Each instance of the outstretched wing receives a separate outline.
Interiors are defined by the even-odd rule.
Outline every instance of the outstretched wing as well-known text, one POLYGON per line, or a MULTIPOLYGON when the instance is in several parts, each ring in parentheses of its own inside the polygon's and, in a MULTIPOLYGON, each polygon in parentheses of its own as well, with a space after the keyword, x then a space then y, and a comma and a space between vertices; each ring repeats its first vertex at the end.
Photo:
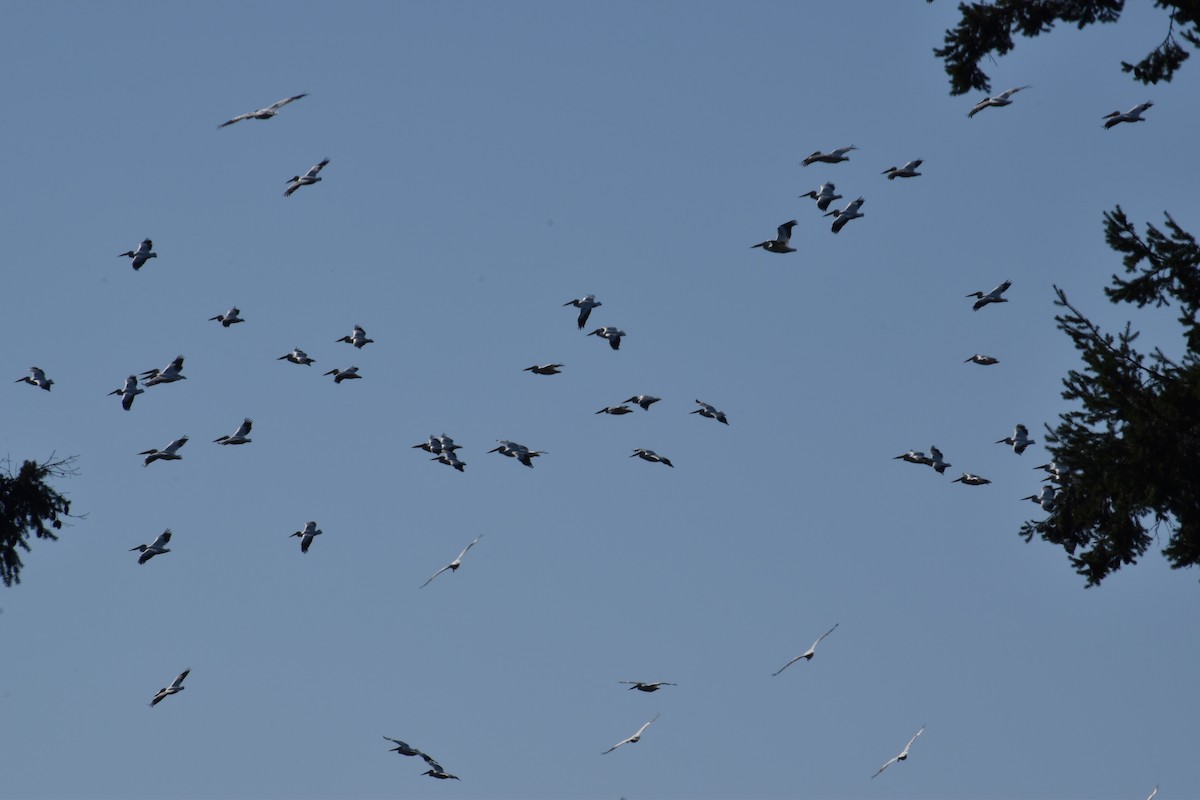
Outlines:
POLYGON ((276 111, 281 108, 294 101, 307 96, 307 93, 300 93, 302 94, 283 99, 269 106, 267 110, 276 111))

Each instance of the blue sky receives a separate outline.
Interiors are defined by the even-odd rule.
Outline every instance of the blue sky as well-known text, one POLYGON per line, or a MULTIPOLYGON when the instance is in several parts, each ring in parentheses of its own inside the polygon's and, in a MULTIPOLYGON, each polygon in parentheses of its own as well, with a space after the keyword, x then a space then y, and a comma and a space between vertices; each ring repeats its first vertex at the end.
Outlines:
POLYGON ((1119 71, 1163 39, 1163 14, 1132 6, 1116 27, 1058 30, 986 65, 996 91, 1031 83, 1010 107, 964 116, 981 94, 953 98, 933 49, 956 18, 954 4, 544 4, 26 4, 10 7, 0 37, 9 158, 0 203, 8 260, 3 368, 13 381, 36 363, 57 382, 50 394, 10 382, 3 449, 13 460, 77 454, 79 476, 56 483, 85 517, 27 555, 22 585, 0 592, 0 748, 6 755, 6 796, 36 798, 563 797, 1120 798, 1200 796, 1191 747, 1200 731, 1190 690, 1200 652, 1195 573, 1171 572, 1156 551, 1087 592, 1060 551, 1015 535, 1038 488, 1044 427, 1065 410, 1060 380, 1079 360, 1054 323, 1052 283, 1109 329, 1132 317, 1145 346, 1183 347, 1171 310, 1112 308, 1101 290, 1120 263, 1103 243, 1102 213, 1119 203, 1140 226, 1170 214, 1200 232, 1194 181, 1200 67, 1187 63, 1174 83, 1144 88, 1119 71), (188 381, 148 389, 127 414, 107 392, 183 353, 188 381), (835 235, 804 193, 829 179, 867 214, 835 235), (578 332, 565 301, 594 292, 603 303, 590 322, 628 331, 620 352, 578 332), (409 447, 441 431, 463 444, 464 475, 409 447), (422 778, 424 763, 387 752, 386 734, 427 751, 462 782, 422 778), (891 457, 933 444, 954 464, 945 477, 891 457), (500 438, 548 451, 531 470, 488 451, 500 438), (170 527, 172 552, 140 567, 128 549, 170 527), (1152 99, 1148 122, 1102 130, 1101 115, 1152 99), (219 122, 299 92, 311 93, 269 121, 219 122), (650 410, 615 418, 593 412, 641 392, 664 398, 650 410), (139 452, 185 435, 184 460, 143 467, 139 452), (1010 279, 1009 303, 974 312, 964 295, 1010 279), (284 179, 328 157, 322 182, 283 199, 284 179), (794 217, 793 255, 750 249, 794 217), (118 254, 148 236, 160 256, 135 274, 118 254), (1039 442, 1021 457, 994 443, 1021 421, 1039 442), (800 167, 805 154, 853 144, 849 163, 800 167), (148 710, 152 693, 190 666, 187 691, 148 710), (222 448, 210 442, 252 416, 253 444, 222 448), (814 660, 770 676, 836 622, 814 660), (325 532, 304 556, 290 534, 312 518, 325 532), (482 532, 460 570, 416 588, 482 532), (922 157, 922 178, 886 181, 880 171, 922 157), (360 351, 333 342, 357 323, 377 342, 360 351), (925 723, 908 761, 869 779, 925 723), (689 414, 699 398, 727 412, 729 427, 689 414), (365 379, 336 386, 321 372, 353 363, 365 379), (653 695, 627 691, 618 680, 678 682, 653 695), (226 330, 207 319, 236 305, 248 321, 226 330), (627 457, 638 446, 669 456, 674 470, 627 457), (640 743, 599 755, 660 712, 640 743), (318 360, 312 368, 275 360, 297 345, 318 360), (963 469, 992 479, 984 488, 950 482, 963 469), (521 372, 552 360, 567 365, 557 377, 521 372), (976 351, 1000 358, 993 368, 961 363, 976 351))

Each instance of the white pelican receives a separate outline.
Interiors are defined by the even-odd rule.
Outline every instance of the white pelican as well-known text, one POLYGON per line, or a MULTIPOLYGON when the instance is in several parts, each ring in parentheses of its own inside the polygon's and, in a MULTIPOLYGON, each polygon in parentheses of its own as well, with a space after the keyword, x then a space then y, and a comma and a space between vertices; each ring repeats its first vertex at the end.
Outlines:
POLYGON ((344 336, 335 341, 335 343, 348 343, 359 349, 375 340, 367 338, 364 328, 356 324, 353 328, 352 334, 344 336))
POLYGON ((293 348, 292 352, 277 358, 277 360, 287 360, 292 363, 303 365, 311 365, 316 361, 309 357, 304 351, 298 348, 293 348))
POLYGON ((825 216, 836 216, 831 228, 832 232, 837 234, 849 221, 866 216, 860 210, 865 201, 861 196, 854 201, 850 203, 843 209, 839 211, 826 212, 825 216))
POLYGON ((962 363, 974 363, 985 366, 992 365, 999 363, 999 360, 991 356, 978 354, 974 354, 962 363))
POLYGON ((221 124, 217 127, 222 128, 233 124, 243 120, 252 119, 266 120, 275 116, 281 108, 294 101, 307 96, 306 92, 280 100, 267 107, 236 116, 221 124))
POLYGON ((953 480, 952 482, 961 482, 965 485, 978 486, 992 483, 991 481, 980 476, 964 472, 961 477, 953 480))
POLYGON ((853 150, 858 149, 853 145, 836 149, 828 153, 824 153, 816 151, 808 156, 801 162, 802 166, 808 166, 814 163, 826 163, 833 164, 843 162, 849 160, 848 153, 853 150))
POLYGON ((223 445, 238 445, 248 443, 252 441, 248 436, 252 426, 252 420, 246 417, 233 435, 224 435, 213 441, 223 445))
POLYGON ((420 756, 424 758, 430 758, 418 749, 414 748, 403 741, 390 737, 382 736, 387 740, 396 744, 397 746, 390 749, 390 752, 397 752, 402 755, 407 756, 420 756))
POLYGON ((130 257, 132 260, 132 266, 134 270, 138 270, 145 264, 148 259, 157 257, 156 253, 152 252, 153 244, 152 240, 148 238, 142 241, 137 251, 131 250, 118 255, 118 257, 130 257))
POLYGON ((986 294, 981 291, 970 293, 965 297, 974 297, 978 298, 973 305, 973 310, 977 311, 989 304, 1008 302, 1007 298, 1003 298, 1002 295, 1012 284, 1011 280, 1007 280, 1002 283, 986 294))
POLYGON ((24 382, 37 387, 50 391, 54 381, 46 376, 45 372, 40 368, 35 366, 29 368, 30 375, 18 379, 13 382, 24 382))
POLYGON ((161 689, 156 693, 150 704, 151 708, 167 697, 178 693, 182 691, 186 688, 182 684, 190 672, 190 668, 180 673, 169 686, 161 689))
POLYGON ((448 779, 461 780, 458 776, 448 773, 439 765, 436 762, 430 761, 431 767, 432 768, 421 774, 427 775, 433 778, 444 780, 448 779))
POLYGON ((122 396, 122 408, 127 411, 131 409, 135 397, 139 394, 144 393, 144 389, 138 387, 138 379, 136 375, 130 375, 126 380, 123 388, 110 392, 109 396, 117 394, 122 396))
POLYGON ((357 374, 359 368, 355 365, 343 370, 335 368, 323 374, 326 375, 333 375, 335 383, 340 384, 343 380, 358 379, 362 379, 361 375, 357 374))
POLYGON ((994 443, 1002 443, 1007 445, 1011 445, 1013 450, 1016 454, 1021 455, 1027 447, 1036 442, 1028 437, 1028 429, 1022 424, 1017 424, 1014 429, 1013 435, 997 441, 994 443))
POLYGON ((516 458, 519 462, 528 467, 532 468, 533 466, 531 459, 546 453, 548 451, 531 451, 526 446, 506 440, 497 440, 500 446, 489 451, 487 453, 498 452, 506 456, 516 458))
POLYGON ((460 552, 454 560, 434 573, 418 588, 424 588, 438 576, 447 570, 454 572, 461 566, 461 560, 470 549, 478 542, 482 535, 480 534, 460 552))
POLYGON ((536 365, 526 368, 521 371, 530 371, 535 374, 540 375, 551 375, 560 374, 561 368, 565 365, 551 363, 543 365, 536 365))
POLYGON ((319 163, 311 168, 302 176, 294 176, 286 181, 289 185, 282 196, 288 197, 302 186, 311 185, 322 180, 318 174, 331 160, 326 158, 319 163))
POLYGON ((1010 89, 991 97, 987 97, 975 104, 967 115, 969 119, 981 111, 989 107, 997 107, 1006 106, 1012 103, 1012 96, 1016 93, 1024 89, 1031 88, 1031 86, 1027 85, 1010 89))
POLYGON ((886 175, 889 180, 893 180, 896 178, 908 178, 920 176, 922 174, 916 171, 924 161, 921 159, 909 161, 899 168, 895 167, 890 167, 881 174, 886 175))
POLYGON ((184 436, 171 442, 164 448, 160 450, 154 449, 143 451, 137 454, 145 455, 144 466, 148 466, 151 463, 157 460, 181 460, 182 456, 178 455, 177 451, 188 442, 188 436, 184 436))
POLYGON ((667 458, 660 456, 653 451, 645 448, 635 448, 633 454, 629 457, 639 457, 650 462, 654 462, 661 463, 673 468, 673 464, 667 458))
POLYGON ((608 340, 610 347, 614 350, 619 350, 622 337, 627 335, 624 331, 612 326, 604 326, 589 333, 588 335, 596 335, 604 339, 608 340))
POLYGON ((644 692, 651 693, 657 691, 663 686, 669 685, 674 686, 678 684, 664 681, 650 683, 635 681, 619 681, 619 683, 626 684, 631 684, 629 688, 631 690, 635 689, 644 692))
POLYGON ((656 713, 656 716, 646 723, 641 726, 636 733, 629 737, 620 741, 601 754, 606 754, 628 743, 637 743, 646 729, 662 715, 656 713))
POLYGON ((150 545, 142 544, 130 549, 130 552, 135 551, 140 551, 141 555, 138 560, 138 564, 144 564, 153 557, 171 551, 165 545, 170 541, 172 534, 170 529, 168 528, 153 541, 150 545))
POLYGON ((1055 482, 1060 483, 1064 482, 1065 474, 1055 462, 1045 464, 1034 467, 1034 469, 1042 470, 1047 473, 1048 479, 1055 482))
POLYGON ((892 764, 897 762, 907 760, 910 748, 917 738, 921 735, 925 728, 924 724, 909 741, 901 752, 883 764, 872 777, 872 779, 876 777, 892 764))
POLYGON ((634 410, 625 405, 619 405, 617 406, 608 406, 594 413, 597 414, 624 415, 632 412, 634 410))
POLYGON ((451 452, 462 447, 456 444, 453 439, 444 434, 440 436, 430 435, 427 441, 411 447, 415 449, 422 449, 428 452, 436 455, 446 452, 451 452))
POLYGON ((1153 106, 1152 102, 1147 101, 1136 106, 1126 112, 1115 111, 1104 116, 1105 122, 1103 127, 1107 130, 1123 122, 1136 122, 1145 121, 1141 114, 1153 106))
POLYGON ((834 200, 842 198, 842 195, 835 193, 835 185, 830 182, 825 182, 815 191, 811 190, 799 197, 808 197, 814 199, 819 210, 823 212, 828 210, 829 206, 834 200))
POLYGON ((904 454, 894 457, 894 460, 903 460, 910 463, 932 466, 932 460, 921 451, 909 450, 904 454))
POLYGON ((944 461, 942 452, 935 446, 931 444, 930 452, 931 456, 928 464, 939 474, 944 474, 946 469, 952 465, 944 461))
POLYGON ((793 227, 798 224, 796 220, 791 220, 778 226, 777 231, 777 238, 761 242, 752 246, 751 249, 760 248, 773 253, 786 253, 797 251, 789 245, 793 227))
POLYGON ((649 395, 636 395, 622 402, 627 403, 634 403, 638 405, 644 410, 649 410, 651 405, 662 400, 660 398, 649 395))
POLYGON ((240 316, 240 309, 233 307, 228 310, 225 314, 212 317, 208 321, 220 321, 223 327, 227 328, 231 325, 245 321, 240 316))
POLYGON ((813 658, 817 646, 820 642, 837 628, 840 623, 836 623, 834 626, 816 639, 807 651, 793 658, 771 676, 777 676, 788 667, 792 664, 802 659, 809 661, 813 658))
POLYGON ((563 304, 564 306, 573 306, 578 308, 579 312, 577 320, 577 325, 580 330, 585 326, 588 319, 593 308, 603 305, 602 303, 595 300, 595 294, 590 294, 582 298, 569 301, 563 304))
POLYGON ((142 373, 141 377, 146 387, 157 385, 162 383, 175 382, 186 378, 182 373, 184 356, 178 355, 164 370, 152 369, 142 373))
POLYGON ((460 472, 464 472, 466 463, 460 460, 452 448, 447 450, 443 450, 431 460, 434 460, 452 467, 460 472))
POLYGON ((1041 506, 1043 510, 1048 512, 1052 511, 1056 499, 1057 489, 1052 485, 1044 485, 1039 495, 1031 495, 1020 499, 1029 500, 1041 506))
POLYGON ((729 424, 724 412, 718 410, 713 406, 697 399, 695 402, 701 407, 688 413, 695 414, 699 414, 703 417, 714 419, 726 425, 729 424))
POLYGON ((322 534, 322 530, 317 528, 317 523, 314 521, 308 521, 302 530, 290 534, 288 538, 295 537, 299 537, 301 540, 300 544, 302 553, 307 553, 315 537, 322 534))

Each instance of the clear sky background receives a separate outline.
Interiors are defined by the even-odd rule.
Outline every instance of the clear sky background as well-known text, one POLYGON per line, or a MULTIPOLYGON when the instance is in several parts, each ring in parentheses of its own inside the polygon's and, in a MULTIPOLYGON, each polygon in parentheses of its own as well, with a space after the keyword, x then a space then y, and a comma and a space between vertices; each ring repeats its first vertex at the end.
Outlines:
POLYGON ((53 482, 85 517, 28 553, 20 587, 0 590, 0 743, 8 798, 725 798, 1145 798, 1197 798, 1197 573, 1170 571, 1157 551, 1087 592, 1060 550, 1016 535, 1041 484, 1044 426, 1065 410, 1060 379, 1080 361, 1054 323, 1052 283, 1109 330, 1133 318, 1145 349, 1182 350, 1172 310, 1112 308, 1101 291, 1121 263, 1103 242, 1102 213, 1120 203, 1140 228, 1167 212, 1200 234, 1196 189, 1200 64, 1188 62, 1173 83, 1146 88, 1119 71, 1163 40, 1166 15, 1132 2, 1118 26, 1058 30, 985 65, 996 91, 1032 83, 1009 107, 965 117, 980 93, 954 98, 934 48, 957 19, 954 3, 536 3, 9 4, 0 37, 6 133, 2 376, 13 382, 35 363, 57 381, 51 393, 7 382, 1 453, 14 459, 77 455, 78 477, 53 482), (187 381, 147 389, 127 414, 107 392, 183 353, 187 381), (866 212, 836 235, 804 193, 828 179, 866 212), (578 331, 568 300, 593 292, 603 303, 590 322, 628 331, 619 353, 578 331), (409 447, 443 431, 463 445, 464 475, 409 447), (389 753, 386 734, 425 750, 462 781, 432 781, 420 760, 389 753), (934 443, 953 465, 944 477, 892 457, 934 443), (500 438, 548 451, 532 470, 488 451, 500 438), (172 552, 140 567, 129 549, 170 527, 172 552), (1148 122, 1103 130, 1101 115, 1152 99, 1148 122), (311 93, 269 121, 219 122, 299 92, 311 93), (615 418, 593 412, 641 392, 664 398, 650 410, 615 418), (1009 303, 974 312, 964 295, 1010 279, 1009 303), (323 181, 284 200, 285 179, 328 157, 323 181), (137 453, 185 435, 184 460, 143 465, 137 453), (750 249, 794 217, 796 254, 750 249), (1039 441, 1022 456, 994 443, 1019 422, 1039 441), (119 254, 148 236, 159 255, 136 274, 119 254), (805 154, 855 144, 849 163, 800 167, 805 154), (150 710, 151 695, 187 667, 186 691, 150 710), (306 556, 288 535, 312 519, 325 531, 306 556), (215 446, 247 415, 256 422, 249 446, 215 446), (922 178, 887 182, 881 171, 923 157, 922 178), (418 586, 482 532, 459 571, 418 586), (770 676, 836 622, 814 659, 770 676), (360 351, 333 342, 358 323, 377 341, 360 351), (908 761, 869 779, 925 723, 908 761), (689 414, 698 398, 727 412, 729 427, 689 414), (336 386, 322 371, 355 364, 364 379, 336 386), (618 680, 678 682, 654 695, 628 691, 618 680), (640 743, 600 753, 661 712, 640 743), (226 330, 207 319, 237 305, 247 321, 226 330), (318 361, 309 368, 275 360, 297 345, 318 361), (628 457, 636 446, 667 455, 675 469, 628 457), (992 479, 988 487, 951 483, 963 469, 992 479), (521 372, 550 360, 567 365, 557 377, 521 372), (962 363, 976 351, 1001 359, 995 368, 962 363))

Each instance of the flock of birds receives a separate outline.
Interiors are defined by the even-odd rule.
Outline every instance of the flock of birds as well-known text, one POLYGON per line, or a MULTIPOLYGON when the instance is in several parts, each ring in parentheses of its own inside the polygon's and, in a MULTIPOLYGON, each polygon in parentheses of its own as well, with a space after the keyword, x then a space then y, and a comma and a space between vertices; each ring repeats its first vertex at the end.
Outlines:
MULTIPOLYGON (((185 380, 183 354, 163 367, 129 375, 122 386, 108 394, 119 396, 123 410, 131 411, 135 398, 153 387, 185 380)), ((826 182, 799 197, 812 199, 825 217, 834 217, 830 230, 836 235, 851 221, 863 218, 864 199, 861 195, 841 209, 829 210, 833 202, 842 198, 833 182, 826 182)), ((467 466, 458 453, 463 448, 443 432, 411 447, 426 451, 433 459, 462 473, 467 466)), ((1051 512, 1066 477, 1053 462, 1035 467, 1045 472, 1050 483, 1024 498, 1051 512)), ((429 768, 422 774, 438 780, 461 780, 429 755, 399 739, 385 736, 399 755, 422 758, 429 768)), ((486 452, 510 457, 528 468, 547 453, 510 440, 497 440, 497 446, 486 452)), ((930 446, 929 452, 910 450, 893 458, 929 467, 942 476, 951 465, 937 446, 930 446)), ((286 106, 307 96, 303 92, 222 122, 219 129, 247 120, 270 120, 286 106)), ((647 412, 662 398, 642 393, 594 412, 616 416, 634 413, 635 407, 647 412)), ((751 246, 779 255, 797 251, 790 243, 797 219, 779 224, 775 238, 751 246)), ((158 461, 178 461, 189 438, 183 435, 162 447, 141 451, 144 467, 158 461)), ((149 544, 137 544, 138 564, 144 565, 156 557, 170 552, 171 531, 168 527, 149 544)), ((285 197, 323 180, 319 174, 331 161, 326 157, 303 174, 286 179, 285 197)), ((1004 295, 1013 283, 1006 280, 989 291, 970 292, 974 311, 1009 301, 1004 295)), ((815 151, 800 162, 804 168, 817 163, 831 165, 849 161, 854 145, 825 152, 815 151)), ((576 328, 584 330, 593 311, 603 305, 593 293, 562 304, 577 309, 576 328)), ((985 109, 1009 106, 1018 92, 1031 87, 1020 86, 980 100, 966 115, 971 118, 985 109)), ((1142 114, 1154 104, 1146 101, 1125 112, 1115 111, 1103 117, 1105 130, 1120 124, 1144 121, 1142 114)), ((139 246, 118 255, 129 258, 135 272, 157 257, 152 239, 146 237, 139 246)), ((1011 436, 996 440, 1019 455, 1035 443, 1024 424, 1017 424, 1011 436)), ((251 444, 252 419, 246 417, 233 433, 212 441, 223 446, 251 444)), ((423 589, 444 573, 458 571, 466 554, 482 539, 482 533, 465 546, 453 560, 438 569, 419 586, 423 589)), ((915 159, 881 172, 888 180, 917 178, 924 160, 915 159)), ((816 638, 807 650, 791 659, 771 675, 778 676, 797 662, 813 660, 818 646, 838 628, 836 624, 816 638)), ((627 332, 606 324, 586 334, 606 340, 613 351, 619 351, 627 332)), ((712 404, 697 399, 691 413, 729 426, 727 414, 712 404)), ((894 764, 907 760, 914 744, 926 729, 923 724, 898 754, 883 763, 871 777, 876 778, 894 764)), ((191 669, 185 669, 167 686, 154 693, 150 707, 181 691, 191 669)), ((314 520, 289 536, 300 539, 300 552, 307 553, 316 537, 323 533, 314 520)), ((54 383, 40 367, 30 367, 28 375, 17 380, 49 392, 54 383)), ((359 324, 350 333, 334 341, 360 349, 374 342, 359 324)), ((628 744, 638 743, 660 715, 656 714, 633 733, 602 752, 606 755, 628 744)), ((630 457, 674 468, 672 460, 644 447, 635 447, 630 457)), ((326 371, 336 384, 363 378, 357 365, 326 371)), ((228 328, 244 321, 239 308, 235 307, 208 319, 228 328)), ((305 367, 317 362, 297 346, 277 359, 305 367)), ((640 692, 653 693, 676 683, 666 682, 619 681, 640 692)), ((548 363, 529 366, 524 371, 540 376, 560 375, 565 364, 548 363)), ((972 486, 990 485, 991 481, 968 471, 952 481, 972 486)), ((988 367, 1000 363, 995 357, 976 353, 964 361, 988 367)))

